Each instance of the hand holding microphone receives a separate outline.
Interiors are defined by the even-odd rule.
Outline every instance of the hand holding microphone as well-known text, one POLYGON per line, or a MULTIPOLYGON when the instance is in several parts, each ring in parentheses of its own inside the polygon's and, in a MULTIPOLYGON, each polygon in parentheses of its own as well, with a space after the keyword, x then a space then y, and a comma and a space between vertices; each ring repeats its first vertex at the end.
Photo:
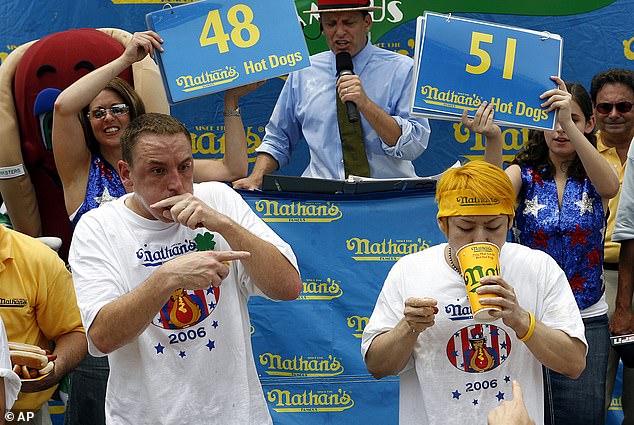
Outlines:
MULTIPOLYGON (((341 52, 336 54, 336 64, 337 78, 348 75, 354 75, 352 59, 351 55, 347 52, 341 52)), ((351 101, 345 101, 346 110, 349 122, 356 122, 360 120, 359 112, 355 103, 351 101)), ((344 95, 346 90, 344 89, 344 95)))

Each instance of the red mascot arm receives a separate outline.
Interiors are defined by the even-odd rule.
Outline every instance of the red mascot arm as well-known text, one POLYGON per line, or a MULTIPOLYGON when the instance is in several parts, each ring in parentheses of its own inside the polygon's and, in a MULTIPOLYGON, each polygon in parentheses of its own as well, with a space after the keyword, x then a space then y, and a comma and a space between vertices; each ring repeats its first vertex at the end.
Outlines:
POLYGON ((3 171, 0 177, 0 192, 4 201, 14 229, 34 237, 41 236, 41 221, 35 191, 25 166, 21 150, 19 126, 13 96, 12 86, 16 68, 24 53, 35 41, 31 41, 18 47, 9 54, 0 67, 0 132, 2 139, 0 146, 0 167, 3 171), (21 166, 24 174, 12 177, 16 166, 21 166))

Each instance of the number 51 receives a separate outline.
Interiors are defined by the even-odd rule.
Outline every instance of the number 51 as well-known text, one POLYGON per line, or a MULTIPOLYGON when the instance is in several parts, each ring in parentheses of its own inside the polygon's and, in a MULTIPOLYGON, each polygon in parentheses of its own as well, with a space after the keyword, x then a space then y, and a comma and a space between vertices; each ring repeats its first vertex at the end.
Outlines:
MULTIPOLYGON (((489 70, 491 62, 491 58, 488 52, 480 47, 480 43, 493 43, 493 35, 479 32, 472 32, 470 51, 470 55, 480 58, 480 64, 476 65, 476 66, 468 64, 466 66, 466 72, 473 74, 483 74, 489 70)), ((502 78, 511 80, 513 75, 516 47, 516 39, 512 38, 507 38, 503 73, 502 78)))

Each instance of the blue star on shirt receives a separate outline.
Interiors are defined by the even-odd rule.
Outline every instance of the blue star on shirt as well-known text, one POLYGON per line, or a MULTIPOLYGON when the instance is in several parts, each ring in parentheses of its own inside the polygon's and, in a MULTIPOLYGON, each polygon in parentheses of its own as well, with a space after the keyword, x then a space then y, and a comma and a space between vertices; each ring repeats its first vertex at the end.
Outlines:
POLYGON ((215 341, 209 340, 208 344, 205 345, 208 347, 209 351, 213 351, 211 350, 215 348, 215 341))
POLYGON ((456 358, 458 355, 457 350, 456 352, 455 350, 451 352, 450 356, 454 358, 456 358))
POLYGON ((206 294, 209 295, 213 293, 213 287, 209 287, 207 290, 206 294))
POLYGON ((506 341, 502 343, 501 342, 500 346, 502 349, 506 349, 507 347, 506 341))
POLYGON ((504 393, 500 392, 497 392, 499 393, 496 395, 496 399, 497 397, 498 401, 500 401, 504 399, 504 393))
POLYGON ((215 308, 215 304, 212 302, 211 302, 207 305, 209 305, 210 309, 214 309, 215 308))
POLYGON ((506 383, 510 382, 510 377, 508 376, 506 376, 505 375, 504 380, 506 383))
POLYGON ((157 346, 154 346, 154 347, 156 350, 156 354, 160 354, 164 353, 164 349, 165 347, 160 344, 160 341, 157 346))
POLYGON ((218 325, 218 321, 213 321, 212 325, 215 329, 216 328, 220 325, 218 325))
POLYGON ((452 396, 454 399, 458 399, 459 401, 459 396, 460 398, 461 394, 458 390, 454 390, 456 391, 452 392, 452 396))
POLYGON ((180 351, 179 354, 180 357, 182 358, 186 357, 186 355, 185 351, 180 351))
POLYGON ((474 406, 478 405, 478 400, 476 399, 474 399, 472 403, 474 406))
POLYGON ((498 336, 499 334, 499 330, 496 328, 492 329, 490 329, 490 335, 494 336, 498 336))

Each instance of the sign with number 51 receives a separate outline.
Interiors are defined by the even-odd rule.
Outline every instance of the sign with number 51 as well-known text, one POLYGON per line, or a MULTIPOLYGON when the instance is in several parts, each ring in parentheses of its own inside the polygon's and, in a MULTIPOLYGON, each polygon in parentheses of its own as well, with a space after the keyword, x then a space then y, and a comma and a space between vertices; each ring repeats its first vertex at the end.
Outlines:
POLYGON ((560 76, 561 68, 562 40, 560 35, 497 24, 426 12, 424 17, 418 17, 415 59, 417 66, 411 113, 440 119, 459 120, 464 109, 472 117, 480 104, 485 100, 494 106, 495 122, 505 125, 543 129, 554 129, 555 112, 548 113, 540 106, 543 101, 539 97, 543 92, 556 87, 550 76, 560 76))
POLYGON ((242 85, 286 74, 310 65, 309 55, 292 0, 243 0, 213 1, 203 0, 198 2, 175 7, 169 7, 146 15, 147 27, 158 33, 163 40, 164 52, 156 54, 170 104, 175 103, 242 85))

